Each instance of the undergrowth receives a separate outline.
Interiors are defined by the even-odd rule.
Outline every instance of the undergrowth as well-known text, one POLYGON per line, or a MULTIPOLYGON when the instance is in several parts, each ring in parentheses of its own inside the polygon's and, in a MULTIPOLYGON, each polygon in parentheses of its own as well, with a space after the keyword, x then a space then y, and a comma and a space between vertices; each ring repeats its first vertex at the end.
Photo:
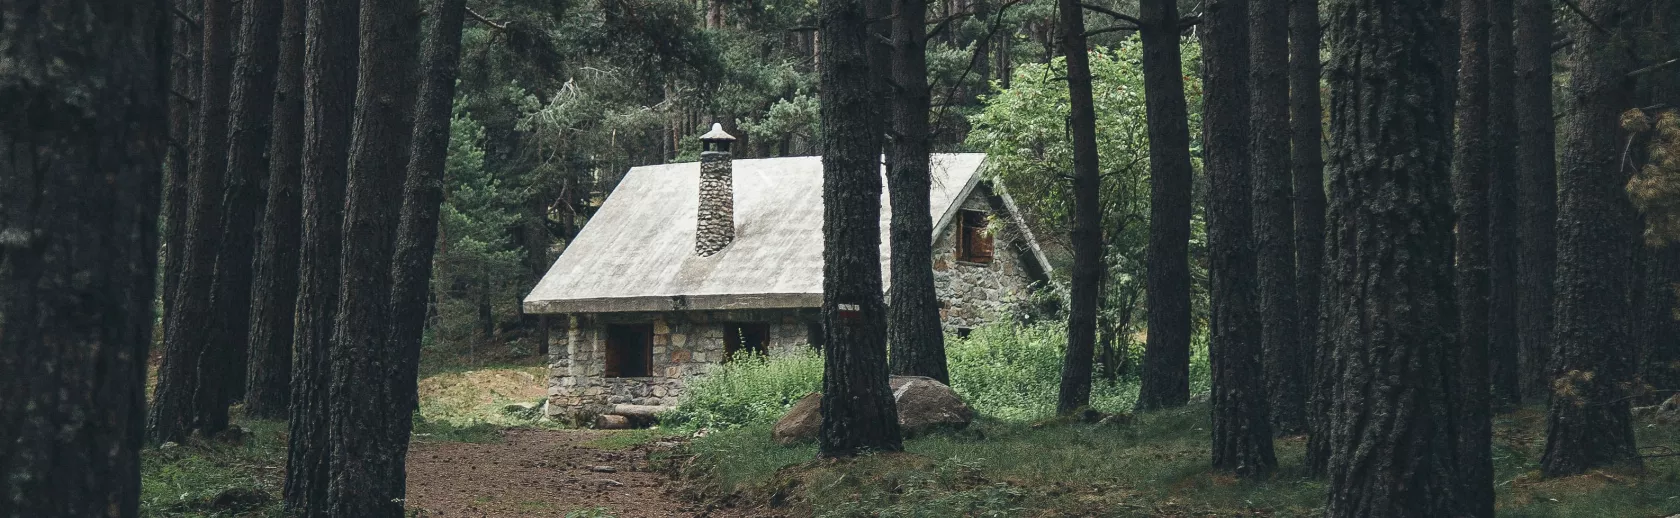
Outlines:
POLYGON ((248 431, 239 442, 191 440, 183 444, 170 443, 162 447, 152 446, 141 450, 141 484, 140 515, 146 517, 282 517, 280 499, 286 458, 285 421, 240 420, 234 424, 248 431))

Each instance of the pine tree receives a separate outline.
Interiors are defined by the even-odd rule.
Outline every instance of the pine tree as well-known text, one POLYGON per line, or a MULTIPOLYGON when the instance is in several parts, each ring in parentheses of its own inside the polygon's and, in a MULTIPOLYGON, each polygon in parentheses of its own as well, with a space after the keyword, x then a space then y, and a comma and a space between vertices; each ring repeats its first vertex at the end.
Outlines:
POLYGON ((1262 349, 1269 412, 1274 434, 1295 435, 1305 431, 1309 355, 1302 339, 1297 304, 1291 169, 1290 164, 1288 0, 1251 0, 1250 16, 1251 68, 1251 139, 1254 239, 1262 349))
POLYGON ((1460 0, 1460 69, 1457 81, 1452 185, 1454 190, 1456 276, 1455 281, 1458 313, 1459 365, 1455 391, 1454 417, 1457 421, 1458 459, 1461 485, 1458 494, 1463 512, 1473 516, 1492 516, 1493 508, 1491 437, 1492 433, 1489 374, 1489 177, 1488 0, 1460 0))
POLYGON ((1073 146, 1073 191, 1074 201, 1072 239, 1074 257, 1070 283, 1070 298, 1066 348, 1058 394, 1057 413, 1066 415, 1088 405, 1091 388, 1099 295, 1098 288, 1102 274, 1101 210, 1098 197, 1100 183, 1091 78, 1082 7, 1075 0, 1057 0, 1061 29, 1061 49, 1065 57, 1071 113, 1068 120, 1073 146))
POLYGON ((1518 232, 1518 294, 1516 310, 1521 389, 1525 399, 1544 400, 1550 394, 1553 308, 1553 277, 1556 272, 1556 251, 1555 226, 1557 215, 1556 196, 1555 127, 1552 96, 1552 54, 1553 26, 1551 0, 1516 0, 1515 30, 1516 78, 1511 93, 1515 105, 1517 136, 1518 232))
POLYGON ((1516 144, 1516 122, 1515 103, 1511 95, 1515 80, 1514 71, 1513 0, 1488 0, 1488 132, 1489 172, 1488 181, 1489 311, 1488 315, 1490 400, 1494 409, 1512 409, 1521 402, 1517 330, 1518 228, 1519 222, 1516 144))
POLYGON ((926 0, 893 0, 891 71, 894 86, 891 117, 893 129, 887 155, 889 196, 891 210, 890 247, 892 256, 888 316, 888 341, 892 349, 891 369, 894 374, 925 376, 949 383, 940 313, 940 302, 935 291, 931 237, 934 223, 928 210, 931 187, 930 161, 931 135, 928 121, 931 98, 926 57, 926 0))
POLYGON ((1321 30, 1317 0, 1292 0, 1290 4, 1290 122, 1295 219, 1296 279, 1301 332, 1300 339, 1307 350, 1309 388, 1306 413, 1309 436, 1306 455, 1307 470, 1316 475, 1324 474, 1328 465, 1330 424, 1327 419, 1336 373, 1326 370, 1333 365, 1331 344, 1322 339, 1320 328, 1322 278, 1325 261, 1325 198, 1322 150, 1323 120, 1320 81, 1322 66, 1320 62, 1321 30))
POLYGON ((249 320, 250 354, 244 412, 247 416, 263 418, 285 418, 289 409, 295 310, 299 280, 299 247, 301 239, 301 181, 303 134, 303 81, 305 0, 285 0, 279 35, 281 39, 272 119, 267 186, 268 196, 261 232, 261 241, 254 268, 249 320))
POLYGON ((140 493, 140 451, 143 439, 147 350, 152 338, 160 190, 172 115, 168 103, 171 19, 168 2, 161 0, 21 0, 0 3, 0 64, 0 96, 11 101, 0 107, 0 147, 8 150, 0 163, 0 331, 0 457, 0 517, 137 515, 140 493))
POLYGON ((1138 408, 1145 410, 1183 406, 1189 399, 1189 369, 1191 325, 1189 253, 1192 169, 1189 151, 1189 125, 1181 63, 1179 19, 1176 0, 1144 0, 1139 6, 1140 33, 1143 47, 1142 66, 1144 75, 1150 162, 1150 236, 1147 286, 1148 324, 1138 408))

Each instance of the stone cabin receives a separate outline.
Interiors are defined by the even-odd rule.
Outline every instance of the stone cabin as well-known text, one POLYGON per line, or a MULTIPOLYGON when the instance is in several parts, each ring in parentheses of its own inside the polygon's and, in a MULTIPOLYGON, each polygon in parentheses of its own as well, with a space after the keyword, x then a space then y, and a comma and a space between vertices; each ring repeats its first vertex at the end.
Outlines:
MULTIPOLYGON (((547 414, 572 420, 609 410, 615 404, 674 406, 688 377, 705 375, 711 367, 743 352, 777 354, 820 345, 824 339, 818 312, 822 302, 822 168, 820 156, 732 160, 728 152, 729 136, 717 127, 705 136, 701 162, 644 166, 631 169, 524 301, 525 312, 561 318, 551 334, 547 414)), ((934 219, 935 277, 946 332, 961 334, 998 316, 1048 278, 1049 264, 1009 198, 981 179, 984 154, 937 154, 932 157, 931 215, 934 219)), ((883 192, 880 202, 882 274, 890 272, 888 196, 883 192)))

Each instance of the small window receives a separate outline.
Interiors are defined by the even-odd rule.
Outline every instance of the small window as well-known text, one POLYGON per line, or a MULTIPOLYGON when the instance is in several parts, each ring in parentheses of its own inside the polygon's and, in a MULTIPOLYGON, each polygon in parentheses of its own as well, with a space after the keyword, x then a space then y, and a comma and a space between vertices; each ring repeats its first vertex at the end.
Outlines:
POLYGON ((987 216, 985 212, 976 210, 961 210, 960 215, 957 257, 958 261, 987 264, 993 261, 993 237, 987 230, 987 216))
POLYGON ((806 324, 807 332, 807 341, 810 346, 815 349, 821 349, 825 342, 826 335, 823 326, 821 322, 809 322, 806 324))
POLYGON ((968 338, 972 333, 973 329, 968 327, 957 327, 956 330, 956 336, 960 339, 964 339, 968 338))
POLYGON ((768 353, 767 347, 769 334, 769 325, 764 323, 727 323, 725 327, 725 343, 726 361, 733 359, 739 354, 750 354, 763 355, 768 353))
POLYGON ((608 325, 606 331, 605 377, 646 377, 652 374, 652 352, 651 347, 653 331, 651 325, 608 325))

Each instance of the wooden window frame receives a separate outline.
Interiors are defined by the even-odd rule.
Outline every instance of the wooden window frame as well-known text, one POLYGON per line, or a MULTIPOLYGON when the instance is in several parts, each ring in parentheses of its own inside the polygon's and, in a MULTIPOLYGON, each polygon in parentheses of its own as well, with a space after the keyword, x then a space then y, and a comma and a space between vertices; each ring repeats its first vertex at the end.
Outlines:
POLYGON ((986 220, 988 213, 982 210, 962 209, 958 212, 957 225, 957 238, 956 261, 974 264, 989 264, 993 262, 995 257, 995 244, 994 237, 987 229, 986 220))
POLYGON ((652 349, 653 337, 653 324, 608 324, 604 330, 603 370, 602 376, 606 378, 643 378, 652 377, 654 373, 654 358, 652 349), (639 335, 639 339, 643 361, 641 375, 625 375, 624 360, 618 357, 623 354, 624 345, 618 339, 630 334, 639 335))
POLYGON ((770 324, 766 322, 729 322, 724 324, 725 333, 725 362, 732 361, 738 351, 745 350, 768 356, 770 337, 770 324), (746 342, 755 337, 758 343, 756 347, 752 347, 746 342))

